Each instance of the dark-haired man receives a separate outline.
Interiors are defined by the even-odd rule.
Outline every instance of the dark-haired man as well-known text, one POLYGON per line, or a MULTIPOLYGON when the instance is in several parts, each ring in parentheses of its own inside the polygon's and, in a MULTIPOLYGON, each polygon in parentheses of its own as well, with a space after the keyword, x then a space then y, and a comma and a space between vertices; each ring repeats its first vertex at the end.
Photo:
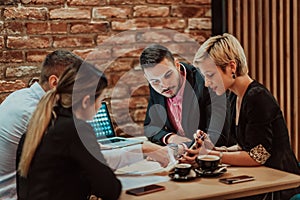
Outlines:
POLYGON ((145 76, 149 83, 150 93, 150 97, 144 124, 144 128, 145 134, 151 142, 161 145, 177 144, 178 152, 183 152, 191 142, 193 138, 193 134, 199 129, 208 133, 211 139, 216 146, 230 145, 235 143, 229 137, 229 128, 226 115, 227 110, 226 105, 226 97, 222 98, 225 102, 217 102, 218 98, 215 94, 210 92, 204 85, 204 80, 200 73, 194 66, 184 63, 178 61, 166 47, 156 44, 152 44, 144 49, 140 57, 140 64, 145 76))

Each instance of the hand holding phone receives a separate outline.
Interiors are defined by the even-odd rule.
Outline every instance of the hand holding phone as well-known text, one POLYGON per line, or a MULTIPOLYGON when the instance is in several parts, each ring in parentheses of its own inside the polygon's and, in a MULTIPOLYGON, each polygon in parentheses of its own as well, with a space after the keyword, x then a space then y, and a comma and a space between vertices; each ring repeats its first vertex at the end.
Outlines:
POLYGON ((134 195, 138 196, 151 193, 158 191, 165 190, 165 187, 160 185, 152 184, 150 185, 149 185, 141 187, 130 189, 125 192, 128 194, 134 195))
MULTIPOLYGON (((198 142, 199 139, 203 141, 204 141, 205 135, 204 134, 198 137, 198 138, 193 140, 193 142, 189 148, 190 149, 194 150, 200 147, 200 144, 198 142)), ((186 151, 185 155, 191 157, 192 157, 195 155, 187 152, 186 151)))
POLYGON ((228 184, 231 184, 243 182, 255 180, 253 176, 245 175, 239 175, 241 176, 237 176, 224 178, 219 179, 220 182, 228 184))

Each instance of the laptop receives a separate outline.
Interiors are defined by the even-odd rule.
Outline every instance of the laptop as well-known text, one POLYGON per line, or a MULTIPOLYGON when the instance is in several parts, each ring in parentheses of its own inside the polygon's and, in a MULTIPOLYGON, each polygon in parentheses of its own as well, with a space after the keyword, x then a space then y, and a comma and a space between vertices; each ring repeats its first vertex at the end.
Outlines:
POLYGON ((96 114, 93 119, 93 120, 87 122, 93 127, 93 128, 95 132, 98 143, 100 143, 102 149, 111 149, 120 148, 132 145, 140 144, 143 143, 143 140, 132 138, 128 138, 120 137, 116 136, 112 123, 111 119, 106 102, 102 101, 101 106, 96 114))

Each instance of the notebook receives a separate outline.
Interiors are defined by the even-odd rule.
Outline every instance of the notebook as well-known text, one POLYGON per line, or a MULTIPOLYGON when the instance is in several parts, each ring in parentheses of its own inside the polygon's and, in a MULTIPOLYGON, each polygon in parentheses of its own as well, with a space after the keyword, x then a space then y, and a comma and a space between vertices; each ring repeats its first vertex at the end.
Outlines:
POLYGON ((107 106, 106 102, 102 102, 101 106, 93 119, 94 120, 88 121, 93 128, 95 132, 98 143, 100 143, 102 149, 110 149, 121 148, 127 146, 144 143, 143 142, 143 140, 132 138, 128 138, 120 137, 116 136, 112 123, 110 115, 107 106))

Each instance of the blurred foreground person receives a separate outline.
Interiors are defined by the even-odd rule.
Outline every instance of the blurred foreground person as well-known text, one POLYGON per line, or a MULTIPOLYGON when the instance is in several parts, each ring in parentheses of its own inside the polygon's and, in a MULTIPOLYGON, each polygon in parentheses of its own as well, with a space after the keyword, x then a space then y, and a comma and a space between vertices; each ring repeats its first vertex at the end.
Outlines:
POLYGON ((16 152, 19 141, 23 134, 27 133, 27 127, 32 114, 36 108, 37 104, 45 93, 47 91, 57 86, 58 78, 64 71, 68 67, 73 67, 76 63, 81 62, 80 58, 71 52, 63 50, 57 50, 48 54, 44 60, 41 68, 41 72, 37 83, 36 78, 29 88, 20 89, 10 94, 0 105, 0 198, 4 200, 17 200, 16 183, 16 152))
POLYGON ((92 195, 100 198, 109 200, 118 199, 121 191, 121 184, 111 169, 107 166, 92 128, 86 121, 92 119, 101 104, 100 99, 100 95, 102 91, 107 85, 107 81, 104 75, 93 66, 87 63, 78 63, 77 67, 68 68, 61 76, 57 86, 46 93, 39 103, 30 121, 26 135, 19 165, 19 171, 21 178, 19 182, 19 199, 25 200, 48 199, 65 199, 80 200, 87 199, 92 195))

